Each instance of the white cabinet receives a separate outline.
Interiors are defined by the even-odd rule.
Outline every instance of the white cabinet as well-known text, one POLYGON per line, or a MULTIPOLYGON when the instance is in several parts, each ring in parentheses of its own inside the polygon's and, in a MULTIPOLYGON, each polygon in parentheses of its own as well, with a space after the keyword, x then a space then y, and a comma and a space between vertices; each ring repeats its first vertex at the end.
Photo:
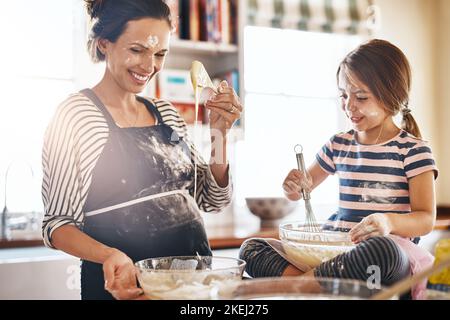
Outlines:
POLYGON ((52 250, 44 247, 37 247, 35 248, 7 249, 0 249, 0 300, 80 300, 80 261, 76 258, 59 251, 52 250))

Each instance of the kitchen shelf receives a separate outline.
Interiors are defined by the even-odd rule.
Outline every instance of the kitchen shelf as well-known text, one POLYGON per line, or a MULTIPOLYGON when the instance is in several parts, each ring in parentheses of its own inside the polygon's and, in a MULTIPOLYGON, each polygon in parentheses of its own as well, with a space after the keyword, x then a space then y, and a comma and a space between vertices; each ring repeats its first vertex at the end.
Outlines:
POLYGON ((171 40, 171 51, 177 54, 184 54, 197 55, 201 54, 208 55, 238 54, 239 51, 238 46, 231 44, 224 44, 200 41, 195 41, 176 39, 171 40))

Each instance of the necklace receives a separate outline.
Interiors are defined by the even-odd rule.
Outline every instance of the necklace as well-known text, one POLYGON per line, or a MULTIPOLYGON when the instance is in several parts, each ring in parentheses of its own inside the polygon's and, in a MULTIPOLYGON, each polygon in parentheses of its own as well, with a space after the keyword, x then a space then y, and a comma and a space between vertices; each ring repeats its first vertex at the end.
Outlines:
MULTIPOLYGON (((383 123, 379 132, 377 139, 376 139, 374 144, 373 142, 373 145, 377 145, 381 136, 383 132, 384 127, 384 123, 383 123)), ((355 132, 356 136, 357 137, 358 137, 358 133, 355 132)))
POLYGON ((122 108, 121 110, 120 108, 119 110, 121 114, 123 119, 125 120, 129 127, 135 127, 138 121, 140 113, 140 109, 137 105, 136 110, 136 116, 135 120, 133 124, 130 122, 128 120, 123 112, 122 108))
POLYGON ((384 123, 383 121, 382 126, 380 130, 379 134, 374 144, 377 145, 378 143, 384 128, 384 123))

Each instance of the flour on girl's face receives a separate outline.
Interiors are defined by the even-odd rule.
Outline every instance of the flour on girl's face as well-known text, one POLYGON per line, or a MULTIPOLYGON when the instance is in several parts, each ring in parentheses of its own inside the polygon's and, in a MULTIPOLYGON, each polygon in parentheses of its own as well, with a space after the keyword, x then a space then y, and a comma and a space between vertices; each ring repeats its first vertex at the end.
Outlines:
POLYGON ((380 110, 376 108, 369 108, 367 109, 359 110, 360 113, 364 116, 368 118, 378 118, 380 115, 380 110))
POLYGON ((343 95, 345 95, 347 101, 344 101, 342 106, 344 111, 349 118, 353 116, 356 117, 364 116, 370 123, 374 122, 375 123, 382 121, 385 117, 385 112, 382 105, 379 103, 370 90, 367 85, 360 81, 349 70, 345 69, 339 75, 339 88, 343 95))

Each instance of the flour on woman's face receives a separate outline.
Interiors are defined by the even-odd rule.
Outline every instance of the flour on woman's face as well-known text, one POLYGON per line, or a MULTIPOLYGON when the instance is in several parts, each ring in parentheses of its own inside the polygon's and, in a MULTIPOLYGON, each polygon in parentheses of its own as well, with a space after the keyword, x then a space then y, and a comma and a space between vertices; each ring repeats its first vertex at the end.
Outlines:
POLYGON ((137 20, 129 21, 125 30, 115 42, 107 42, 106 47, 106 53, 107 75, 113 78, 116 84, 125 91, 135 94, 141 93, 145 88, 149 81, 163 68, 166 56, 169 50, 169 46, 171 30, 168 21, 149 18, 145 18, 137 20))

